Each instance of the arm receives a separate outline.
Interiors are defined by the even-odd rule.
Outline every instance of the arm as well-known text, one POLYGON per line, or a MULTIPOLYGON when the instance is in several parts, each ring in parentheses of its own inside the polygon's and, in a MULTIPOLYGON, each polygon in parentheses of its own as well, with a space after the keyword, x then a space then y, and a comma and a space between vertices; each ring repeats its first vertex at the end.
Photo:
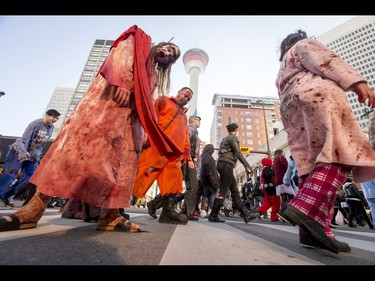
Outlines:
POLYGON ((118 107, 123 107, 128 103, 129 99, 130 93, 134 91, 134 78, 133 74, 134 54, 134 38, 132 34, 125 40, 120 42, 116 47, 112 48, 101 69, 100 73, 107 81, 113 88, 110 87, 111 96, 112 100, 116 103, 118 107))
POLYGON ((231 147, 232 151, 232 152, 243 165, 244 166, 247 173, 251 175, 249 176, 253 175, 253 170, 250 165, 247 161, 245 157, 243 155, 240 150, 239 142, 237 137, 233 135, 231 135, 231 136, 229 139, 229 143, 231 147))
POLYGON ((355 84, 359 82, 366 82, 365 78, 351 66, 343 60, 335 53, 323 44, 316 40, 310 39, 306 39, 296 43, 298 58, 303 66, 309 71, 322 77, 336 82, 343 90, 348 91, 355 84))
POLYGON ((375 112, 373 112, 370 114, 368 126, 369 128, 369 139, 370 143, 375 150, 375 112))
POLYGON ((28 126, 25 130, 21 138, 17 140, 13 146, 18 150, 18 160, 22 162, 22 161, 31 159, 30 158, 29 149, 30 144, 32 141, 34 134, 37 122, 41 122, 38 120, 36 120, 31 123, 28 126))
POLYGON ((336 82, 344 91, 352 91, 357 94, 359 103, 363 103, 368 99, 368 107, 375 107, 375 92, 368 86, 365 78, 361 74, 345 61, 342 59, 335 53, 323 44, 316 40, 308 39, 301 41, 298 48, 298 56, 301 60, 302 65, 312 72, 336 82))
POLYGON ((283 180, 284 185, 289 186, 291 185, 291 177, 293 172, 293 168, 291 164, 289 162, 287 170, 284 175, 283 180))
POLYGON ((187 162, 190 169, 195 169, 195 163, 194 163, 192 158, 191 157, 191 147, 189 135, 189 125, 185 133, 186 134, 185 139, 184 153, 183 153, 185 161, 187 162))

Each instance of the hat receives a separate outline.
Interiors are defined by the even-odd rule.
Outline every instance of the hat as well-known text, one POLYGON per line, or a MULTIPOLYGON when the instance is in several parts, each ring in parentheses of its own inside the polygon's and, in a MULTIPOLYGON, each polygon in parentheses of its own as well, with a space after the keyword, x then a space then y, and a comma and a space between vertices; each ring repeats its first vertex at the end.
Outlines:
POLYGON ((57 117, 61 115, 57 110, 53 109, 50 109, 45 113, 50 116, 54 116, 57 117))
POLYGON ((226 124, 226 129, 227 127, 228 132, 234 132, 238 127, 239 126, 235 123, 231 123, 227 125, 226 124))
POLYGON ((263 166, 268 166, 272 167, 272 159, 267 157, 266 157, 262 159, 261 162, 263 166))

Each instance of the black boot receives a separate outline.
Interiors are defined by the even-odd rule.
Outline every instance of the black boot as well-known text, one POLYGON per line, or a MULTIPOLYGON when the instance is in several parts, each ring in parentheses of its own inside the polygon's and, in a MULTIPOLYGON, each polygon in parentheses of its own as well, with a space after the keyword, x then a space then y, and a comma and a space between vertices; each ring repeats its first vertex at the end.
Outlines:
POLYGON ((175 196, 173 204, 174 206, 178 204, 179 203, 184 200, 185 196, 185 193, 181 193, 181 194, 175 196))
POLYGON ((27 205, 27 204, 31 199, 34 195, 35 195, 37 186, 36 185, 29 182, 28 182, 25 187, 25 190, 28 190, 28 194, 26 199, 22 205, 23 206, 27 205))
POLYGON ((131 219, 130 218, 130 215, 126 213, 125 214, 125 209, 123 208, 119 208, 119 212, 121 216, 122 216, 127 220, 131 219))
POLYGON ((150 201, 146 204, 147 206, 149 215, 155 219, 157 219, 156 210, 161 207, 163 202, 163 198, 160 192, 154 199, 150 201))
POLYGON ((159 209, 162 208, 163 204, 163 198, 161 194, 159 192, 158 197, 157 195, 154 199, 154 204, 157 211, 159 209))
POLYGON ((175 210, 173 206, 173 203, 176 195, 175 194, 171 194, 169 195, 165 195, 163 198, 163 203, 161 215, 160 214, 159 221, 160 223, 177 224, 187 224, 188 220, 188 218, 184 215, 178 214, 175 210))
POLYGON ((211 222, 217 222, 224 223, 225 221, 226 220, 222 220, 219 216, 219 212, 221 207, 222 207, 224 200, 224 199, 215 198, 214 203, 213 201, 213 206, 209 216, 208 219, 211 222))
MULTIPOLYGON (((304 231, 300 227, 299 232, 299 239, 300 243, 306 245, 311 246, 317 248, 321 248, 312 235, 304 231)), ((346 243, 335 239, 334 237, 329 237, 331 238, 334 245, 335 245, 339 252, 350 252, 351 250, 350 246, 346 243)))
POLYGON ((243 205, 240 209, 240 213, 241 213, 243 220, 244 218, 245 223, 247 223, 256 218, 258 218, 261 216, 258 214, 254 213, 250 213, 248 209, 244 206, 243 205))

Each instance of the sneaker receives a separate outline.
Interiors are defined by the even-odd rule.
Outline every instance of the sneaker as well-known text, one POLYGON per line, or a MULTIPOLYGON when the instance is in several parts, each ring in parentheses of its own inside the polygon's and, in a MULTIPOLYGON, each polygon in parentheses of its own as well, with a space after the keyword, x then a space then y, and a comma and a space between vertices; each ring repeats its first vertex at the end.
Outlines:
POLYGON ((201 210, 201 212, 200 216, 204 218, 205 216, 206 218, 207 214, 206 210, 201 210))
POLYGON ((187 216, 188 220, 193 221, 198 221, 199 219, 199 218, 193 215, 191 216, 187 216))
POLYGON ((9 202, 7 198, 3 197, 1 197, 0 200, 4 205, 6 207, 10 209, 14 208, 14 204, 9 202))
POLYGON ((6 207, 9 209, 12 209, 16 206, 12 203, 9 203, 6 207))

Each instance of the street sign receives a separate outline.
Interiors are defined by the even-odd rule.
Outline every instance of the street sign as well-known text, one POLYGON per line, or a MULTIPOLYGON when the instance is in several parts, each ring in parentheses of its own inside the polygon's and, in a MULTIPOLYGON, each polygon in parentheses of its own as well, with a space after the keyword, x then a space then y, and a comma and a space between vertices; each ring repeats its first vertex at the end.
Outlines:
POLYGON ((250 154, 250 147, 240 146, 240 151, 245 154, 250 154))

